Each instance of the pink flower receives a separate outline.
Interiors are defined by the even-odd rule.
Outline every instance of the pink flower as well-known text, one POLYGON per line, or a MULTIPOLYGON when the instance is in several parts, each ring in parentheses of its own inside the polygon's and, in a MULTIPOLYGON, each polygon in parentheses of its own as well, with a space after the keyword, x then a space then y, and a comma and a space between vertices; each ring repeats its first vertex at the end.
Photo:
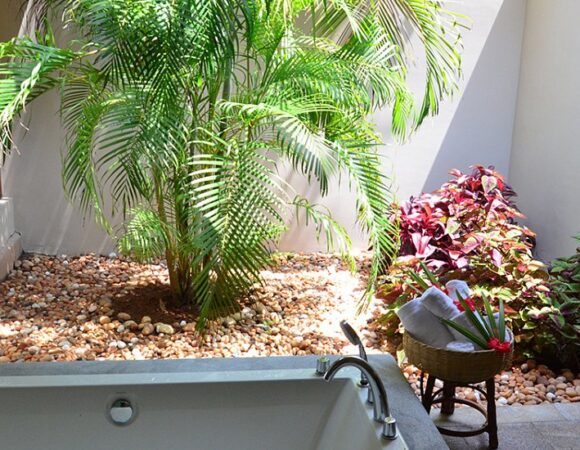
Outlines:
POLYGON ((507 340, 502 343, 499 342, 499 339, 495 338, 491 338, 488 342, 488 347, 489 349, 493 349, 497 352, 502 353, 509 353, 511 349, 511 345, 507 340))
MULTIPOLYGON (((475 311, 475 304, 474 300, 470 297, 468 297, 464 299, 465 302, 468 306, 471 311, 475 311)), ((454 303, 457 308, 462 312, 464 311, 464 307, 463 306, 459 300, 454 300, 454 303)))

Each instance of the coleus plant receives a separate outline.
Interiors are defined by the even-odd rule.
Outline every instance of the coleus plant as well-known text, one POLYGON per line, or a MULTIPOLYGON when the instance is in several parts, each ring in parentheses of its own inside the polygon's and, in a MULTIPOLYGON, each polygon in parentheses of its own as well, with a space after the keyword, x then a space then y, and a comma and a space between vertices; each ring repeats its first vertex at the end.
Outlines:
MULTIPOLYGON (((549 271, 550 277, 549 283, 550 287, 550 294, 546 295, 542 304, 525 310, 526 328, 532 333, 540 333, 542 347, 548 349, 546 353, 554 357, 552 364, 564 366, 576 370, 580 370, 580 247, 578 247, 575 254, 568 257, 557 258, 551 263, 549 271)), ((580 242, 580 234, 575 238, 580 242)))
POLYGON ((472 310, 469 304, 457 292, 458 300, 462 305, 466 315, 477 332, 471 330, 458 324, 452 320, 443 319, 443 322, 465 336, 472 342, 481 348, 494 350, 499 353, 509 353, 512 349, 512 345, 506 335, 505 314, 503 300, 499 301, 499 316, 496 322, 493 310, 487 296, 482 297, 486 315, 481 314, 476 308, 472 310))
POLYGON ((491 167, 476 165, 470 175, 452 169, 453 178, 439 189, 413 198, 402 204, 398 211, 401 246, 398 256, 382 279, 378 294, 385 302, 386 312, 379 320, 386 328, 386 334, 391 335, 396 332, 398 321, 394 313, 401 305, 415 297, 417 290, 422 288, 416 277, 409 277, 411 272, 428 282, 428 278, 421 274, 421 262, 429 267, 443 282, 453 279, 462 279, 473 287, 472 299, 477 301, 485 294, 496 307, 501 299, 504 304, 506 319, 513 331, 519 349, 528 356, 535 356, 545 351, 542 337, 550 332, 546 324, 538 324, 534 333, 524 328, 533 323, 526 313, 527 309, 543 306, 549 291, 548 274, 543 263, 534 259, 532 252, 536 234, 516 221, 523 217, 512 200, 516 194, 500 174, 491 167))

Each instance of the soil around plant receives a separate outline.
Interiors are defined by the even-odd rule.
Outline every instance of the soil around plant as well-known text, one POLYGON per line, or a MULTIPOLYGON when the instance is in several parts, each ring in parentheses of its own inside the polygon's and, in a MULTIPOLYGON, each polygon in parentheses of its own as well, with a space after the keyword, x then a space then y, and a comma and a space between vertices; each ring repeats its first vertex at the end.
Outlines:
POLYGON ((152 319, 152 323, 166 323, 170 324, 179 323, 185 321, 189 323, 197 321, 199 313, 196 309, 190 306, 179 304, 174 298, 169 285, 160 281, 156 281, 138 286, 134 289, 126 293, 117 295, 113 299, 112 308, 117 311, 123 312, 128 314, 132 317, 139 317, 148 316, 152 319))

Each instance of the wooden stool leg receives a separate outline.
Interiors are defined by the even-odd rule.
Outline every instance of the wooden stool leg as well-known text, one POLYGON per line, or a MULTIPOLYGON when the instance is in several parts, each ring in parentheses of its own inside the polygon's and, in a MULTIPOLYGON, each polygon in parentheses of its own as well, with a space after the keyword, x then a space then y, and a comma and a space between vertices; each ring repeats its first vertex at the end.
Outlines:
POLYGON ((428 414, 430 413, 431 405, 432 405, 434 385, 435 381, 435 377, 431 375, 429 375, 427 381, 427 385, 422 399, 422 403, 428 414))
POLYGON ((493 378, 486 381, 487 405, 488 435, 489 433, 489 449, 498 449, 498 439, 497 420, 495 400, 495 383, 493 378))
POLYGON ((443 392, 443 396, 441 409, 441 413, 447 415, 452 415, 454 412, 454 408, 455 404, 454 402, 455 386, 452 382, 444 381, 443 392))

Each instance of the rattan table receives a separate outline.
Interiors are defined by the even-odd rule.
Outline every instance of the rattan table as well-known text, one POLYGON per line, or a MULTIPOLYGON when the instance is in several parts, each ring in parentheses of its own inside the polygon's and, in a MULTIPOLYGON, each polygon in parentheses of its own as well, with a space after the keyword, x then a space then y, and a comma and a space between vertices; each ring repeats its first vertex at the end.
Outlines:
POLYGON ((513 348, 511 352, 506 354, 498 353, 492 350, 483 350, 467 353, 432 347, 417 340, 410 333, 405 333, 403 337, 403 345, 408 362, 421 369, 420 385, 421 401, 428 414, 433 404, 441 404, 441 414, 450 415, 454 413, 455 404, 462 404, 473 408, 481 413, 485 419, 484 424, 477 429, 463 430, 458 430, 437 426, 438 430, 445 435, 464 437, 470 437, 487 432, 489 436, 489 448, 498 449, 498 431, 495 398, 495 375, 505 368, 511 367, 513 348), (487 403, 486 408, 473 401, 456 397, 456 387, 469 387, 482 394, 487 403), (443 386, 435 391, 435 382, 438 378, 443 382, 443 386), (426 387, 424 381, 426 372, 428 374, 426 387))

